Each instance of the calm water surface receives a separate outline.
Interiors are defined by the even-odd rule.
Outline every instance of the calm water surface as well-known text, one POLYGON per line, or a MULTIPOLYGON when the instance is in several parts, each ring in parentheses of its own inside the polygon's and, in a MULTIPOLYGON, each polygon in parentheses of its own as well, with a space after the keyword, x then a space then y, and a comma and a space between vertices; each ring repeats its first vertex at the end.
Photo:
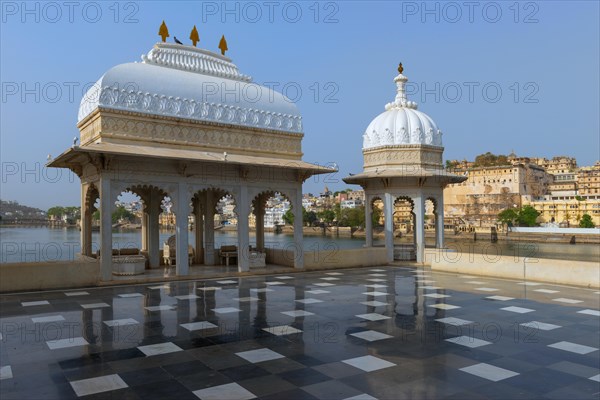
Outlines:
MULTIPOLYGON (((74 228, 22 227, 12 227, 8 228, 0 228, 0 263, 17 262, 36 262, 74 260, 80 252, 80 231, 74 228)), ((565 259, 581 261, 600 261, 600 246, 588 244, 534 243, 519 243, 501 242, 494 244, 481 240, 476 243, 466 241, 454 242, 449 235, 445 243, 451 248, 480 253, 485 252, 491 256, 497 255, 565 259)), ((360 248, 364 245, 364 238, 349 238, 325 236, 310 236, 304 235, 304 251, 309 251, 360 248)), ((114 230, 113 235, 114 248, 141 248, 141 230, 114 230)), ((284 248, 293 244, 293 235, 265 232, 265 246, 273 248, 284 248)), ((236 233, 216 230, 215 235, 215 247, 228 244, 232 245, 236 244, 236 233)), ((171 231, 160 231, 160 247, 174 233, 171 231)), ((99 232, 92 232, 93 251, 99 250, 99 232)), ((194 233, 189 231, 190 245, 195 242, 194 233)), ((250 244, 255 244, 254 232, 250 232, 250 244)), ((428 244, 433 244, 433 240, 428 237, 428 244)), ((384 244, 381 240, 374 244, 384 244)))

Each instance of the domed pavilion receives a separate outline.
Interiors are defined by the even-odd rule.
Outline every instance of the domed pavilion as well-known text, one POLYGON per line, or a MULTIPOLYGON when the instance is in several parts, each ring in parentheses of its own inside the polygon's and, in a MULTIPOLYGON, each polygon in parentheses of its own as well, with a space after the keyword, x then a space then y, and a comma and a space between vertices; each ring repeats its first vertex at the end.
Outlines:
POLYGON ((436 239, 436 248, 442 248, 444 243, 443 190, 447 184, 463 182, 466 178, 446 172, 442 163, 443 148, 442 143, 442 132, 431 117, 417 109, 417 103, 407 100, 406 89, 407 77, 403 75, 403 68, 401 63, 398 69, 399 73, 394 80, 397 86, 397 92, 394 101, 385 105, 385 111, 376 117, 368 126, 363 135, 363 172, 343 179, 345 183, 361 185, 365 192, 365 211, 366 247, 373 247, 372 222, 373 203, 377 200, 383 200, 385 235, 385 244, 388 262, 407 257, 403 247, 394 247, 394 206, 397 200, 409 201, 411 208, 411 212, 414 223, 414 250, 407 253, 415 255, 417 262, 424 262, 425 239, 424 232, 425 200, 431 200, 434 208, 436 239))
POLYGON ((264 217, 266 200, 278 192, 290 201, 294 215, 294 267, 303 268, 302 235, 302 183, 313 174, 332 173, 331 169, 303 162, 301 144, 303 136, 302 118, 296 106, 282 94, 252 82, 251 77, 241 73, 231 59, 222 54, 182 44, 159 42, 138 62, 122 64, 109 69, 89 90, 81 101, 77 124, 81 140, 49 163, 50 167, 69 168, 81 178, 82 230, 82 255, 92 257, 92 216, 95 201, 99 198, 101 240, 99 253, 102 280, 112 280, 113 241, 111 216, 120 193, 130 191, 138 195, 143 201, 142 248, 151 269, 160 265, 159 218, 162 198, 169 197, 176 217, 176 274, 189 274, 188 243, 188 216, 193 215, 195 238, 193 263, 211 265, 217 263, 213 224, 217 201, 227 194, 234 199, 237 225, 238 270, 249 270, 249 213, 256 215, 256 249, 264 251, 264 217))

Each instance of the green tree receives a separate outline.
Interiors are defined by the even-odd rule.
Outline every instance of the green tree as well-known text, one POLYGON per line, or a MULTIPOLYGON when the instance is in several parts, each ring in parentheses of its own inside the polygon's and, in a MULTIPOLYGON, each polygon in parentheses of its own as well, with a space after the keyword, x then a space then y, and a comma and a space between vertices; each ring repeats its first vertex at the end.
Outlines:
POLYGON ((372 225, 375 226, 379 226, 382 213, 382 210, 378 207, 372 207, 372 225))
POLYGON ((592 217, 588 214, 584 214, 580 220, 579 223, 579 227, 584 228, 594 228, 595 226, 593 222, 592 217))
POLYGON ((509 226, 514 225, 518 218, 519 212, 519 210, 515 208, 511 208, 504 210, 498 214, 498 221, 509 226))
POLYGON ((59 218, 63 216, 65 213, 65 208, 60 206, 56 206, 49 209, 48 208, 47 214, 50 218, 50 216, 55 216, 59 218))
POLYGON ((318 218, 322 220, 323 222, 330 223, 335 219, 335 213, 333 210, 327 209, 317 213, 318 218))
POLYGON ((294 215, 291 209, 288 209, 284 214, 282 218, 284 223, 289 225, 293 225, 294 221, 294 215))
POLYGON ((532 227, 536 225, 536 220, 540 213, 533 207, 529 205, 526 205, 519 210, 518 217, 518 222, 520 226, 532 227))
POLYGON ((303 221, 305 225, 312 226, 318 219, 317 214, 313 211, 306 211, 303 206, 303 221))
POLYGON ((116 223, 121 220, 125 220, 126 221, 131 222, 135 219, 135 215, 121 206, 118 206, 114 212, 112 214, 112 223, 116 223))

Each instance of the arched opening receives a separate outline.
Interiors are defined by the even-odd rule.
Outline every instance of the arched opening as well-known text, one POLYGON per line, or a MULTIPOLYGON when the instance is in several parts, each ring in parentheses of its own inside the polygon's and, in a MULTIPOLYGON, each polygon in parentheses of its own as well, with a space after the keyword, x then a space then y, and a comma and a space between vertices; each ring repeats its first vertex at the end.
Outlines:
POLYGON ((439 211, 436 199, 432 197, 428 197, 425 201, 424 214, 424 226, 425 234, 426 246, 434 247, 436 245, 436 241, 438 230, 438 215, 439 211))
POLYGON ((413 199, 407 196, 399 196, 394 199, 394 260, 414 260, 416 256, 415 250, 417 241, 416 236, 416 223, 417 219, 415 213, 415 207, 413 199))
POLYGON ((96 257, 95 253, 98 249, 93 248, 92 232, 99 229, 100 213, 99 215, 100 199, 98 188, 92 183, 86 188, 83 204, 82 203, 83 209, 81 213, 81 255, 89 257, 96 257))

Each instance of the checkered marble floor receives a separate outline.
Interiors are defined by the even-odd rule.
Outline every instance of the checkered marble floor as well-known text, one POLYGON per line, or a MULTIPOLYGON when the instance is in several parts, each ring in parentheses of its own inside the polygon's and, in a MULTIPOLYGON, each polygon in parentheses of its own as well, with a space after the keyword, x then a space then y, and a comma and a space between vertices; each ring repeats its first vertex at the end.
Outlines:
POLYGON ((542 398, 547 399, 598 399, 600 385, 600 292, 581 288, 440 273, 392 266, 242 278, 31 293, 0 296, 0 399, 97 399, 102 398, 137 399, 397 399, 401 398, 466 399, 542 398))

